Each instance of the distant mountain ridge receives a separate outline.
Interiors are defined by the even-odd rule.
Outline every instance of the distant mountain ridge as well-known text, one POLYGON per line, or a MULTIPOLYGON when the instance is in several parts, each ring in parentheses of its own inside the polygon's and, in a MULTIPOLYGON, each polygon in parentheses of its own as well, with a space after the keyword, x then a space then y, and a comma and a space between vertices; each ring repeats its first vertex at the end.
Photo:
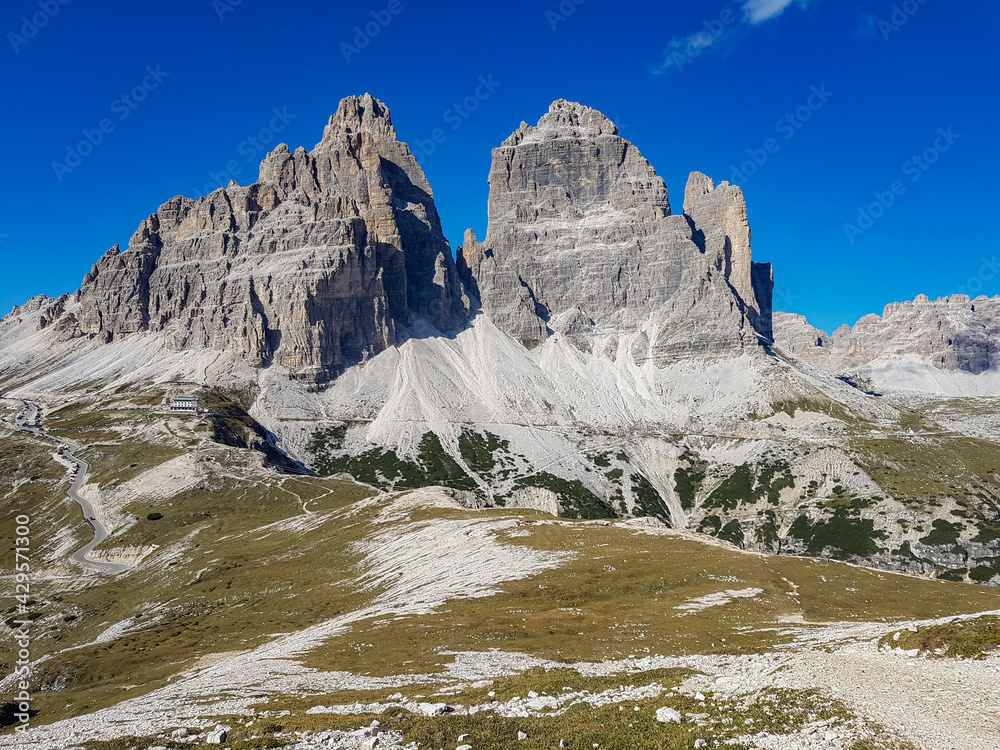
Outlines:
POLYGON ((983 295, 973 300, 968 295, 957 294, 932 301, 925 295, 918 295, 915 300, 887 305, 881 316, 873 314, 863 317, 853 327, 845 325, 830 334, 812 327, 803 316, 781 313, 774 314, 776 340, 798 356, 829 371, 845 372, 864 368, 893 359, 917 358, 940 370, 980 374, 1000 365, 1000 297, 988 298, 983 295))

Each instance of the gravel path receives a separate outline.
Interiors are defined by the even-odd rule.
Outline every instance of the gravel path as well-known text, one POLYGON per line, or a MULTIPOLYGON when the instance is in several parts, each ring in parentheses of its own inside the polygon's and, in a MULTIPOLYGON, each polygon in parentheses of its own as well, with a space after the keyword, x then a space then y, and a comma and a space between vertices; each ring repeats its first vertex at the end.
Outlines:
POLYGON ((924 750, 1000 750, 1000 658, 994 657, 985 661, 909 658, 897 652, 880 653, 870 646, 844 647, 832 653, 811 651, 794 655, 782 679, 804 686, 815 686, 840 699, 858 714, 891 730, 924 750))
POLYGON ((97 518, 93 506, 79 492, 88 479, 89 465, 69 451, 83 449, 79 444, 67 438, 58 439, 50 436, 40 422, 40 408, 31 401, 23 401, 24 411, 16 419, 16 429, 66 445, 71 450, 65 450, 63 456, 55 456, 60 463, 71 469, 75 463, 77 470, 67 491, 68 497, 80 505, 84 520, 95 530, 92 540, 83 547, 71 555, 70 559, 85 568, 101 574, 112 575, 127 571, 130 566, 120 563, 91 560, 89 554, 109 536, 108 531, 97 518))

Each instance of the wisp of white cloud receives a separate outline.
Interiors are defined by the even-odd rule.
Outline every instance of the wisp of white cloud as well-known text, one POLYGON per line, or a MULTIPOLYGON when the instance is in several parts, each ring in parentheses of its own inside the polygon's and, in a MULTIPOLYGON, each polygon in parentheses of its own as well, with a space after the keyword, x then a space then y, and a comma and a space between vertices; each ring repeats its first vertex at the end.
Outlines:
POLYGON ((808 4, 809 0, 745 0, 743 7, 745 18, 750 24, 758 24, 778 16, 788 7, 794 3, 802 7, 808 4))
POLYGON ((663 63, 652 71, 657 74, 662 74, 673 68, 679 72, 691 62, 691 58, 700 55, 702 51, 712 46, 715 40, 711 34, 704 32, 697 32, 686 37, 672 39, 665 50, 663 63))
POLYGON ((738 32, 739 28, 745 25, 756 25, 780 15, 785 9, 794 4, 802 8, 807 7, 812 0, 732 0, 741 4, 744 16, 740 17, 730 9, 726 9, 719 17, 706 20, 703 24, 703 29, 686 36, 672 38, 663 52, 663 61, 650 72, 656 75, 661 75, 671 71, 681 72, 705 51, 719 47, 716 42, 723 38, 728 38, 738 32))

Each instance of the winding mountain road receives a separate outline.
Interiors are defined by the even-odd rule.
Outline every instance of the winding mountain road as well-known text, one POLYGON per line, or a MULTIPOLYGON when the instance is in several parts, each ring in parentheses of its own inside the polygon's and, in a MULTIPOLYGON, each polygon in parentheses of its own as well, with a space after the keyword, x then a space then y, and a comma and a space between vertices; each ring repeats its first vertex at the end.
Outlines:
POLYGON ((80 505, 86 522, 92 527, 94 534, 93 539, 83 547, 71 555, 70 559, 101 574, 113 575, 127 571, 129 567, 125 564, 90 560, 88 555, 110 535, 107 529, 98 521, 92 504, 78 493, 87 480, 90 465, 73 454, 71 450, 81 450, 82 446, 68 439, 58 439, 48 434, 40 423, 40 411, 37 405, 28 401, 22 401, 24 411, 15 420, 15 428, 70 447, 68 451, 64 449, 63 454, 67 461, 76 464, 77 468, 71 485, 67 491, 67 496, 80 505))

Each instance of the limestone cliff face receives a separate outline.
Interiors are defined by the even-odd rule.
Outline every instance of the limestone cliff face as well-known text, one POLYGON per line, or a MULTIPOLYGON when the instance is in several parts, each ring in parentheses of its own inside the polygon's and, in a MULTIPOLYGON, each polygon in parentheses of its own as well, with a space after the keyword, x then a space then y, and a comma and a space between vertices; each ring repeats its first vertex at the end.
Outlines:
POLYGON ((614 124, 600 113, 572 102, 556 101, 535 128, 524 124, 494 151, 490 176, 489 223, 483 243, 469 230, 458 263, 468 285, 477 292, 484 312, 506 333, 522 341, 542 340, 554 332, 579 333, 583 331, 630 332, 652 322, 655 333, 647 351, 636 353, 637 359, 665 360, 697 353, 715 353, 756 345, 757 333, 770 334, 770 267, 753 272, 745 202, 739 189, 714 185, 705 175, 693 174, 684 216, 672 216, 665 183, 632 144, 620 137, 614 124))
POLYGON ((753 263, 751 249, 751 235, 746 202, 741 188, 722 182, 717 189, 710 177, 696 171, 690 177, 685 191, 684 212, 694 225, 694 240, 707 255, 722 264, 726 278, 738 296, 754 328, 768 339, 772 337, 770 309, 773 290, 773 276, 770 264, 753 263))
POLYGON ((280 146, 261 163, 259 182, 247 187, 231 185, 197 201, 175 197, 139 226, 125 253, 114 247, 94 267, 81 286, 78 333, 110 340, 143 331, 165 334, 174 348, 213 348, 245 354, 254 364, 278 363, 303 378, 320 381, 395 344, 401 328, 420 316, 441 330, 451 330, 468 319, 470 303, 459 282, 449 246, 442 233, 429 184, 407 146, 397 140, 388 109, 367 94, 343 100, 312 152, 280 146))
POLYGON ((801 315, 775 314, 775 342, 808 361, 832 371, 843 372, 863 367, 878 359, 914 355, 943 370, 960 370, 977 374, 1000 364, 1000 297, 971 299, 965 295, 957 295, 932 301, 924 294, 911 301, 886 305, 882 316, 870 315, 859 320, 854 327, 843 326, 830 335, 811 327, 801 315))
POLYGON ((106 342, 144 333, 154 334, 176 350, 207 349, 235 352, 257 367, 276 363, 306 381, 322 382, 400 342, 405 330, 420 318, 443 332, 466 324, 474 303, 466 289, 473 293, 499 329, 522 341, 539 341, 554 333, 636 333, 629 345, 635 361, 661 364, 690 355, 729 353, 757 345, 758 336, 770 337, 771 269, 752 260, 746 205, 740 189, 693 173, 686 190, 684 215, 672 215, 666 188, 654 169, 603 114, 577 104, 557 100, 535 128, 524 124, 493 152, 488 233, 482 244, 469 232, 457 267, 443 234, 428 181, 406 145, 399 142, 386 106, 367 95, 343 100, 312 152, 280 146, 262 161, 258 182, 242 188, 234 183, 197 201, 176 196, 141 224, 124 251, 115 246, 87 274, 71 308, 55 308, 45 321, 60 338, 83 336, 106 342))

